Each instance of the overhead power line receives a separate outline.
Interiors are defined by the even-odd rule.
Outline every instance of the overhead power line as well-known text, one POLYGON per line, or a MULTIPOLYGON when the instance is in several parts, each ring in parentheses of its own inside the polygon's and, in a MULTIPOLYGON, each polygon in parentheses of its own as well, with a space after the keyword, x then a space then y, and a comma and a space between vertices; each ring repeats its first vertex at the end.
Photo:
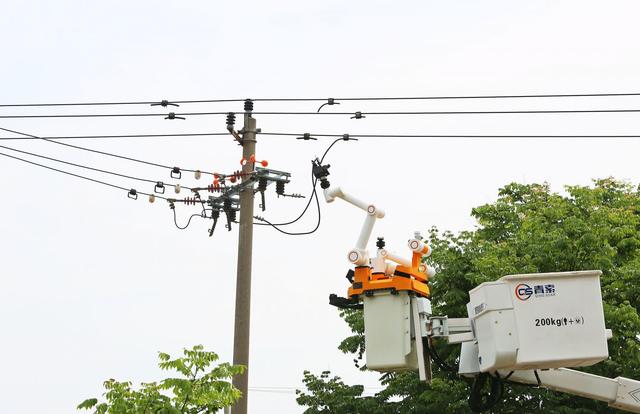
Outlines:
MULTIPOLYGON (((31 161, 4 153, 0 152, 0 156, 7 157, 19 161, 64 174, 85 180, 107 186, 121 190, 129 192, 134 191, 134 190, 110 183, 73 173, 31 161)), ((135 191, 135 194, 150 196, 152 195, 157 198, 167 200, 167 198, 156 194, 147 193, 145 192, 135 191)))
MULTIPOLYGON (((459 134, 412 134, 384 133, 382 134, 346 134, 350 137, 357 138, 640 138, 640 134, 534 134, 459 134)), ((65 136, 61 135, 53 136, 36 136, 0 127, 1 130, 24 135, 17 137, 0 137, 0 141, 29 140, 46 140, 53 142, 60 140, 85 139, 113 139, 136 138, 161 138, 186 137, 229 136, 229 132, 191 133, 161 134, 133 134, 111 135, 83 135, 65 136)), ((325 138, 336 138, 344 136, 344 134, 300 133, 278 132, 258 132, 258 135, 280 137, 296 137, 300 139, 325 138)), ((69 144, 62 144, 70 147, 94 152, 134 161, 140 161, 146 164, 166 168, 170 166, 140 160, 69 144)), ((214 174, 209 172, 200 171, 204 174, 214 174)), ((183 171, 194 172, 189 169, 183 169, 183 171)))
POLYGON ((229 132, 212 132, 210 133, 186 133, 164 134, 135 134, 113 135, 93 135, 61 136, 42 136, 36 137, 28 135, 21 137, 0 137, 0 140, 18 140, 41 139, 53 140, 72 139, 109 139, 132 138, 148 138, 171 137, 193 137, 216 136, 229 136, 229 132))
MULTIPOLYGON (((472 95, 446 95, 424 96, 394 97, 362 97, 312 98, 258 98, 250 100, 257 102, 322 102, 331 99, 335 101, 391 101, 414 100, 445 100, 468 99, 511 99, 534 98, 564 98, 587 97, 611 97, 640 96, 640 92, 632 92, 630 93, 570 93, 564 94, 560 93, 552 94, 516 94, 472 95)), ((179 104, 227 103, 234 102, 243 102, 247 98, 232 98, 230 99, 209 99, 187 100, 133 101, 84 102, 30 103, 0 104, 0 107, 53 107, 76 106, 106 106, 129 105, 155 105, 163 106, 179 104)))
POLYGON ((158 185, 167 186, 175 188, 183 188, 190 191, 190 187, 175 185, 177 184, 165 183, 158 180, 154 180, 138 177, 102 169, 92 167, 67 161, 55 158, 18 149, 6 146, 0 145, 0 148, 48 160, 79 168, 85 169, 97 172, 121 177, 137 181, 150 183, 158 185))
MULTIPOLYGON (((36 139, 80 150, 117 158, 152 166, 173 170, 178 167, 173 167, 159 163, 142 160, 135 158, 116 154, 75 145, 56 141, 52 138, 42 137, 6 128, 0 127, 0 130, 20 135, 25 139, 36 139)), ((179 168, 180 171, 195 172, 199 170, 179 168)), ((200 171, 202 174, 215 175, 219 173, 204 171, 200 171)), ((228 136, 228 133, 224 134, 228 136)), ((165 136, 165 134, 159 136, 165 136)))
MULTIPOLYGON (((367 112, 363 111, 351 112, 315 112, 293 111, 273 111, 251 112, 252 115, 274 115, 293 116, 297 115, 310 116, 349 116, 357 119, 364 118, 368 116, 388 116, 445 115, 501 115, 524 114, 565 114, 610 113, 635 113, 640 112, 640 109, 571 109, 569 110, 500 110, 478 111, 377 111, 367 112)), ((163 117, 166 119, 184 119, 191 116, 202 116, 227 115, 230 113, 244 113, 240 111, 229 111, 225 112, 212 112, 158 113, 116 113, 94 114, 43 114, 15 115, 0 115, 0 119, 22 119, 45 118, 96 118, 119 117, 163 117)))

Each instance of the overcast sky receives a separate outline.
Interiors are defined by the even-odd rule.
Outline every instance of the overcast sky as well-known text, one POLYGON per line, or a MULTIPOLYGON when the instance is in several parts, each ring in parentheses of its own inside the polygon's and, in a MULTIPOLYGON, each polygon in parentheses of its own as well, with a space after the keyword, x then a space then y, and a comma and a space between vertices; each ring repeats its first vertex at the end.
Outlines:
MULTIPOLYGON (((3 0, 0 20, 2 51, 0 103, 285 97, 338 97, 613 92, 640 92, 638 1, 350 1, 111 1, 107 2, 3 0)), ((196 219, 186 231, 175 229, 167 203, 127 200, 126 193, 1 157, 5 195, 0 205, 1 250, 0 319, 0 400, 6 413, 70 413, 83 398, 100 395, 104 379, 161 380, 156 351, 178 353, 182 347, 202 344, 228 362, 232 357, 237 232, 219 227, 212 239, 207 236, 208 222, 196 219)), ((385 209, 388 215, 376 226, 373 236, 385 235, 390 249, 408 255, 405 244, 414 231, 434 226, 450 230, 472 229, 471 208, 495 200, 499 188, 510 182, 548 182, 560 192, 564 185, 588 185, 592 178, 612 176, 638 184, 638 140, 554 139, 364 139, 336 145, 330 154, 331 182, 385 209)), ((347 252, 355 243, 364 214, 346 203, 322 204, 322 226, 313 236, 289 237, 264 227, 255 228, 250 385, 250 412, 301 413, 292 390, 300 385, 303 370, 330 370, 349 381, 376 388, 378 374, 358 372, 336 346, 349 330, 328 303, 329 293, 346 294, 347 252), (279 393, 258 392, 259 387, 283 387, 279 393)), ((337 116, 255 116, 263 132, 434 134, 640 134, 638 114, 374 117, 358 120, 337 116)), ((75 140, 80 145, 185 168, 229 171, 239 168, 240 148, 228 137, 75 140)), ((225 131, 223 115, 171 121, 155 118, 0 119, 0 126, 42 136, 225 131)), ((322 111, 640 108, 639 97, 544 100, 346 103, 322 111)), ((330 141, 305 142, 289 138, 260 136, 256 153, 274 168, 293 173, 289 191, 308 194, 310 160, 322 153, 330 141)), ((168 182, 168 171, 35 141, 2 141, 7 145, 71 161, 168 182)), ((159 112, 149 107, 0 109, 0 114, 127 112, 159 112)), ((306 200, 278 199, 269 191, 265 216, 277 222, 296 217, 306 200)), ((256 103, 255 110, 316 111, 316 103, 256 103)), ((143 192, 153 190, 149 185, 64 167, 71 170, 143 192)), ((242 111, 242 103, 182 106, 181 111, 242 111)), ((314 209, 295 230, 314 227, 314 209)), ((179 205, 177 211, 181 224, 193 210, 179 205)), ((183 185, 196 184, 191 175, 184 174, 183 185)))

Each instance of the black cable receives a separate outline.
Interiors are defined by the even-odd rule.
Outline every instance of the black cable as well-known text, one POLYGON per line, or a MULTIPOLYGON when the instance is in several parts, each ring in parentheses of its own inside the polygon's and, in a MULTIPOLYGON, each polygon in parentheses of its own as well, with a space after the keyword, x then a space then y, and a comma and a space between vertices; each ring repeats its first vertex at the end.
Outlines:
POLYGON ((268 225, 280 232, 287 235, 308 235, 313 233, 318 230, 321 223, 321 210, 319 200, 316 189, 316 180, 312 172, 312 179, 313 191, 308 203, 303 211, 296 219, 286 223, 282 224, 274 224, 267 220, 261 217, 259 220, 266 222, 264 223, 254 222, 255 225, 268 225), (294 223, 300 219, 306 212, 313 198, 315 198, 316 202, 317 211, 318 217, 316 225, 314 229, 309 231, 303 232, 288 232, 277 227, 281 225, 286 225, 294 223))
MULTIPOLYGON (((564 135, 560 134, 544 135, 504 135, 496 134, 492 135, 462 134, 349 134, 350 137, 357 138, 640 138, 640 134, 632 135, 617 134, 594 135, 564 135)), ((89 135, 67 136, 34 136, 27 134, 21 137, 0 137, 0 141, 5 140, 31 140, 40 139, 55 142, 54 140, 81 139, 108 139, 131 138, 152 138, 175 137, 194 137, 217 136, 228 136, 229 132, 217 133, 207 133, 161 134, 135 134, 113 135, 89 135)), ((265 136, 300 137, 304 135, 303 133, 267 132, 258 133, 265 136)), ((333 138, 342 136, 344 134, 309 134, 309 137, 333 138)), ((2 130, 18 133, 4 128, 0 128, 2 130)), ((75 148, 82 149, 85 148, 76 146, 75 148)), ((147 164, 159 166, 154 163, 147 164)), ((161 166, 167 169, 168 166, 161 166)), ((192 170, 184 170, 186 171, 193 172, 192 170)), ((210 173, 202 171, 202 173, 210 173)))
MULTIPOLYGON (((640 112, 640 109, 579 109, 577 110, 513 110, 491 111, 397 111, 375 112, 361 112, 361 116, 392 115, 390 116, 403 115, 479 115, 522 114, 550 114, 605 113, 635 113, 640 112)), ((20 119, 43 118, 78 118, 123 117, 167 117, 166 113, 131 113, 129 114, 119 113, 117 114, 50 114, 28 115, 0 115, 0 119, 20 119)), ((354 116, 354 112, 333 112, 272 111, 268 112, 251 112, 251 114, 258 115, 327 115, 354 116)), ((229 111, 224 112, 206 112, 170 113, 175 117, 182 118, 190 116, 227 115, 229 111)))
MULTIPOLYGON (((66 171, 58 169, 31 161, 27 160, 0 152, 0 156, 4 156, 10 158, 30 164, 54 171, 64 174, 72 176, 89 181, 107 186, 129 192, 130 189, 113 184, 91 178, 76 174, 66 171)), ((157 198, 167 200, 167 198, 159 195, 142 192, 135 192, 138 194, 149 196, 153 195, 157 198)))
POLYGON ((479 373, 474 379, 471 387, 471 391, 469 397, 469 406, 474 413, 479 413, 491 409, 499 403, 502 397, 504 390, 504 386, 500 378, 491 376, 486 373, 479 373), (491 381, 489 393, 482 393, 483 389, 488 378, 491 381))
POLYGON ((185 230, 190 225, 192 218, 197 216, 202 218, 206 218, 200 213, 192 214, 189 218, 186 225, 183 227, 179 226, 177 222, 177 217, 175 209, 171 209, 173 210, 174 223, 177 228, 181 230, 185 230))
MULTIPOLYGON (((317 191, 317 180, 312 172, 312 191, 308 201, 305 207, 298 217, 287 222, 279 223, 272 223, 265 219, 261 218, 266 224, 271 226, 282 233, 289 235, 304 235, 311 234, 319 228, 321 220, 321 211, 317 191), (278 228, 277 226, 289 225, 294 223, 304 216, 314 198, 315 198, 318 212, 318 221, 315 228, 309 232, 293 233, 284 231, 278 228)), ((337 139, 332 142, 325 151, 320 160, 321 164, 328 153, 338 141, 342 141, 355 140, 355 139, 343 136, 343 137, 337 139)), ((257 225, 266 225, 263 223, 253 223, 257 225)))
MULTIPOLYGON (((469 134, 465 135, 457 134, 349 134, 349 137, 358 138, 640 138, 640 134, 634 135, 616 135, 612 134, 604 135, 494 135, 479 135, 469 134)), ((298 133, 292 133, 274 132, 276 133, 261 132, 260 135, 271 136, 292 136, 299 137, 305 135, 298 133)), ((338 137, 344 134, 309 134, 310 137, 338 137)))
MULTIPOLYGON (((38 154, 18 149, 0 145, 0 149, 1 148, 44 159, 72 166, 89 170, 121 177, 133 180, 155 184, 157 184, 161 181, 156 180, 152 180, 128 175, 115 172, 92 167, 74 163, 38 154)), ((176 188, 177 184, 165 183, 161 183, 165 186, 176 188)), ((191 187, 180 187, 191 191, 191 187)))
POLYGON ((187 133, 165 134, 136 134, 114 135, 96 135, 74 136, 48 136, 34 137, 27 135, 23 137, 0 137, 0 140, 21 140, 44 139, 50 140, 73 139, 107 139, 130 138, 145 138, 150 137, 154 138, 159 137, 189 137, 212 136, 227 136, 229 132, 219 133, 187 133))
MULTIPOLYGON (((575 97, 609 97, 632 96, 639 96, 640 93, 577 93, 575 94, 531 94, 509 95, 476 95, 432 96, 396 97, 360 97, 330 98, 336 101, 379 101, 402 100, 437 100, 460 99, 504 99, 527 98, 552 98, 575 97)), ((119 101, 114 102, 86 102, 64 103, 33 103, 11 104, 0 104, 0 107, 41 107, 64 106, 97 106, 120 105, 152 105, 161 103, 161 101, 119 101)), ((307 102, 312 101, 316 102, 327 101, 329 98, 258 98, 251 101, 259 102, 307 102)), ((205 103, 244 102, 247 98, 235 99, 213 99, 191 100, 171 100, 167 103, 176 104, 205 103)))
MULTIPOLYGON (((76 149, 95 153, 103 155, 117 158, 139 163, 167 169, 173 169, 174 167, 153 162, 146 161, 130 157, 84 147, 57 141, 47 138, 25 133, 18 131, 0 127, 0 130, 28 137, 31 139, 37 139, 76 149)), ((197 170, 180 168, 181 171, 194 172, 197 170)), ((202 174, 215 175, 213 172, 201 171, 202 174)))

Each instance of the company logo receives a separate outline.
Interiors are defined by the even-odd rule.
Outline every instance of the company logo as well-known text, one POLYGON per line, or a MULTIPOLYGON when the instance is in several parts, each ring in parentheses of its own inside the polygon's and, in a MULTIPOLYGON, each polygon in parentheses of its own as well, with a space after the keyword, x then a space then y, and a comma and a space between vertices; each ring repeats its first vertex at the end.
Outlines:
POLYGON ((518 284, 515 288, 515 294, 518 299, 524 301, 528 300, 533 294, 534 292, 532 288, 529 285, 520 283, 522 284, 518 284))
POLYGON ((515 286, 515 294, 518 299, 522 301, 526 301, 533 296, 537 298, 543 297, 556 296, 556 289, 555 284, 535 285, 532 287, 527 284, 522 283, 515 286))

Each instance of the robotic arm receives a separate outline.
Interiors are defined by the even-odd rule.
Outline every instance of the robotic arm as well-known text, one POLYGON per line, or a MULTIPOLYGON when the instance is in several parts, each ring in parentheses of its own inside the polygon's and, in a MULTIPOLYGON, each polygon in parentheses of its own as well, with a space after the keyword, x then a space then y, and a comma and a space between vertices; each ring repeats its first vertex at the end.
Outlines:
POLYGON ((327 178, 330 165, 321 165, 316 159, 313 169, 314 177, 319 180, 328 204, 339 198, 365 211, 367 215, 354 248, 348 253, 348 259, 355 267, 347 276, 351 284, 347 299, 330 295, 330 303, 339 307, 364 309, 366 363, 368 368, 382 372, 414 370, 419 372, 420 379, 429 382, 431 378, 431 360, 441 362, 430 346, 432 338, 446 338, 450 344, 462 344, 457 374, 474 379, 469 402, 475 412, 487 410, 500 400, 501 382, 506 381, 528 384, 606 402, 612 407, 640 414, 640 381, 621 377, 612 379, 568 369, 593 365, 608 358, 607 340, 612 336, 611 330, 605 328, 599 277, 602 272, 590 271, 517 275, 506 276, 497 281, 483 283, 469 292, 468 318, 453 318, 432 315, 427 282, 435 273, 421 262, 432 251, 417 235, 407 244, 413 255, 410 260, 386 250, 384 240, 378 238, 376 258, 370 259, 367 247, 376 219, 385 217, 384 211, 347 193, 339 187, 331 187, 327 178), (480 384, 491 378, 493 395, 483 396, 480 384))

